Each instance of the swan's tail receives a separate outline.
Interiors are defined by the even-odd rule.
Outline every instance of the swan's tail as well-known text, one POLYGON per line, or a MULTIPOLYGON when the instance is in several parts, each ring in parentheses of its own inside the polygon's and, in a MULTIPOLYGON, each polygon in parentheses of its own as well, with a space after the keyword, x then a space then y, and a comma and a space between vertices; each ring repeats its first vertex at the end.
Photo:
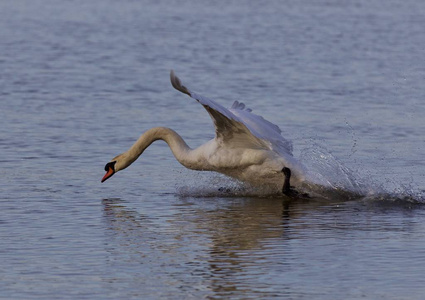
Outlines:
POLYGON ((171 70, 170 73, 170 80, 173 87, 177 90, 190 96, 192 96, 190 92, 186 87, 182 85, 180 80, 175 74, 173 70, 171 70))

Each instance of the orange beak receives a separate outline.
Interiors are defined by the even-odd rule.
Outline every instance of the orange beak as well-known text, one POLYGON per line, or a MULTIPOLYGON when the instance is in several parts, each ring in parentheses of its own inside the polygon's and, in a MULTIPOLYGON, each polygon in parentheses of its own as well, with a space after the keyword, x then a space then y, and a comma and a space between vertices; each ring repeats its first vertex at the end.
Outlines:
POLYGON ((107 172, 104 176, 101 181, 102 183, 112 176, 115 173, 113 168, 111 167, 110 166, 107 172))

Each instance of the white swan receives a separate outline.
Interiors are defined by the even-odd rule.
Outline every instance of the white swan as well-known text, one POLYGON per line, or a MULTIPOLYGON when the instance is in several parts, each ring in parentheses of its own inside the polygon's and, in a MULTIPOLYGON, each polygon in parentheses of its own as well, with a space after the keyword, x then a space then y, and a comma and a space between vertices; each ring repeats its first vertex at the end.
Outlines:
POLYGON ((290 183, 296 187, 306 180, 306 172, 302 164, 292 156, 292 143, 281 136, 281 131, 278 126, 253 113, 242 103, 235 101, 231 108, 227 109, 214 101, 193 92, 183 85, 177 76, 171 70, 170 77, 173 87, 195 99, 204 106, 214 122, 216 134, 215 138, 195 149, 191 149, 176 132, 168 128, 160 127, 152 128, 144 133, 129 150, 113 158, 105 167, 106 173, 101 182, 105 181, 117 172, 126 168, 134 162, 153 141, 163 140, 168 144, 177 160, 185 167, 194 170, 215 171, 254 185, 267 185, 277 187, 285 194, 289 194, 293 192, 290 188, 290 183))

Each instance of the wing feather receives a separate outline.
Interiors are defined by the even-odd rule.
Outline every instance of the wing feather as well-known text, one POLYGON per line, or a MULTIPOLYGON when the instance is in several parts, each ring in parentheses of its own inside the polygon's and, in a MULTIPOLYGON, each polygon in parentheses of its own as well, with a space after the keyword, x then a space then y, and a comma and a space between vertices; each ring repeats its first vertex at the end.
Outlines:
POLYGON ((260 147, 291 155, 292 155, 292 143, 281 136, 281 131, 278 126, 266 120, 262 117, 252 113, 251 109, 246 107, 244 103, 235 101, 230 109, 226 108, 212 100, 191 91, 181 83, 180 79, 176 76, 173 70, 170 73, 170 79, 173 87, 179 91, 188 95, 201 103, 210 115, 215 125, 216 131, 216 138, 225 143, 229 142, 236 147, 240 145, 255 147, 260 147))

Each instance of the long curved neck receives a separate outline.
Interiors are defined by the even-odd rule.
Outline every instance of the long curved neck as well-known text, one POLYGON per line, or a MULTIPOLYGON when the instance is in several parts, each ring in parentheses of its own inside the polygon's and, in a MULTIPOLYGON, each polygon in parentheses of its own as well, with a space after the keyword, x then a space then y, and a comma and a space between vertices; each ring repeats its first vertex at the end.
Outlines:
POLYGON ((188 156, 192 149, 187 145, 180 135, 171 129, 163 127, 156 127, 151 129, 150 129, 141 135, 140 137, 127 152, 123 153, 126 158, 126 167, 133 163, 144 151, 148 147, 156 140, 164 140, 169 146, 173 154, 176 158, 181 164, 186 165, 186 161, 188 156))

